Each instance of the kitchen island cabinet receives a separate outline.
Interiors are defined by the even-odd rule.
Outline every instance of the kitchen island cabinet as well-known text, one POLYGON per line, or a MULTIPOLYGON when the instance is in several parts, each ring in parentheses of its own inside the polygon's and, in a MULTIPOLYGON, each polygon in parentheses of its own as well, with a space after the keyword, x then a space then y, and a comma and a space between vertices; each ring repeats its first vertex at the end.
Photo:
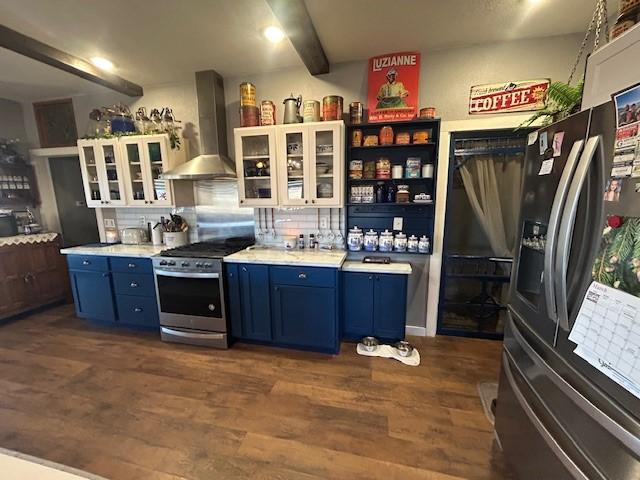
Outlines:
POLYGON ((407 284, 407 275, 400 273, 379 273, 372 270, 367 272, 357 271, 343 271, 343 309, 342 313, 343 321, 343 338, 350 340, 358 340, 366 336, 373 336, 385 341, 395 341, 404 339, 405 335, 407 284))

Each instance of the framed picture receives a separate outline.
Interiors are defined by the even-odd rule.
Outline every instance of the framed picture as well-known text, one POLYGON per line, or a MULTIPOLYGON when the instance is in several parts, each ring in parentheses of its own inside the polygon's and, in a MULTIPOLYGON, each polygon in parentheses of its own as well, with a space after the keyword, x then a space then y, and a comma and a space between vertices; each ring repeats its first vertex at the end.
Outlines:
POLYGON ((38 102, 33 104, 34 111, 41 148, 45 148, 69 146, 75 146, 78 138, 72 101, 71 99, 61 99, 52 101, 38 102))

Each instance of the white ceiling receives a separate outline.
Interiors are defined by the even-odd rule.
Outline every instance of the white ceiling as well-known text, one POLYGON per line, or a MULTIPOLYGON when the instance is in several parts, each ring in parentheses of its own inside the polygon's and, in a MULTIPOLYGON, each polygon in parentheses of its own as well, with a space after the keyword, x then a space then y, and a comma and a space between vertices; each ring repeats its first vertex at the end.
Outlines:
MULTIPOLYGON (((210 68, 217 69, 224 77, 272 71, 302 64, 291 44, 286 40, 275 46, 266 42, 260 34, 263 27, 277 23, 265 0, 108 0, 3 0, 0 4, 0 17, 4 25, 80 57, 102 56, 111 59, 117 67, 117 74, 144 86, 181 81, 192 78, 195 71, 210 68)), ((305 0, 319 36, 331 63, 362 59, 386 52, 409 50, 426 51, 474 44, 584 32, 591 17, 596 0, 305 0)), ((104 88, 0 48, 0 97, 24 101, 103 92, 104 88)), ((608 0, 610 12, 615 14, 617 0, 608 0)))

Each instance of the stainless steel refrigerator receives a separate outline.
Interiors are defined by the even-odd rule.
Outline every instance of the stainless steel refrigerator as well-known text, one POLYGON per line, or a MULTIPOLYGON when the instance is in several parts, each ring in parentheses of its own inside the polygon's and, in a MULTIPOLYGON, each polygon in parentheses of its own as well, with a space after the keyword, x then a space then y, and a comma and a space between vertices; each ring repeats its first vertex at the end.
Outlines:
POLYGON ((603 196, 612 166, 616 120, 613 101, 592 109, 583 111, 539 131, 536 140, 532 137, 526 153, 518 248, 512 271, 508 317, 502 356, 502 367, 496 411, 496 432, 507 461, 520 479, 528 480, 599 479, 640 479, 640 400, 573 352, 576 345, 567 338, 591 280, 592 266, 600 244, 603 227, 608 215, 640 217, 640 193, 634 192, 635 179, 627 178, 618 202, 603 202, 603 196), (559 156, 553 157, 553 138, 558 132, 564 132, 559 156), (550 163, 542 161, 553 158, 550 174, 544 174, 550 163), (546 135, 546 140, 541 147, 541 137, 546 135))

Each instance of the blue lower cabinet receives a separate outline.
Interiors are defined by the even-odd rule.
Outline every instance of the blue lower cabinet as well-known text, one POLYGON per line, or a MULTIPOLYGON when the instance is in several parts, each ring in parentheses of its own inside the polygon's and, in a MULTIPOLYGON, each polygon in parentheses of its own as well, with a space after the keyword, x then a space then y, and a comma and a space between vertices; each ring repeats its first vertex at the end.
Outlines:
POLYGON ((279 344, 320 350, 333 353, 338 351, 338 343, 336 309, 336 295, 335 288, 331 288, 285 285, 272 285, 272 314, 274 329, 274 340, 279 344))
POLYGON ((407 275, 397 274, 383 274, 351 272, 343 272, 343 321, 342 334, 345 339, 358 340, 365 336, 373 336, 386 341, 395 341, 405 338, 407 275))
POLYGON ((159 328, 159 318, 157 302, 155 297, 147 297, 123 295, 116 295, 116 299, 118 314, 118 320, 120 324, 143 327, 159 328))
POLYGON ((269 293, 269 265, 243 264, 227 264, 226 272, 229 306, 228 312, 230 317, 231 334, 233 338, 267 342, 272 340, 271 311, 269 293))
POLYGON ((67 258, 77 316, 95 321, 126 325, 159 328, 157 300, 151 260, 143 258, 68 255, 67 258))
POLYGON ((71 270, 70 275, 76 313, 78 317, 105 322, 116 322, 116 313, 111 278, 111 274, 107 272, 89 271, 75 271, 71 270))

